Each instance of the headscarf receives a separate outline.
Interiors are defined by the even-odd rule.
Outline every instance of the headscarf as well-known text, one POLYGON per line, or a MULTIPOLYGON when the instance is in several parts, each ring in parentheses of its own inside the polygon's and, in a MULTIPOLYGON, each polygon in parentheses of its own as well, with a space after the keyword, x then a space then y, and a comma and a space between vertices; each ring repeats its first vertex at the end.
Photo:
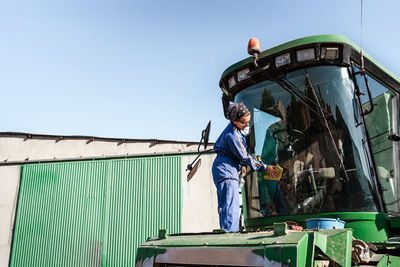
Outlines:
POLYGON ((250 112, 249 111, 247 107, 241 102, 239 103, 233 103, 228 106, 227 112, 228 118, 232 121, 239 121, 242 116, 243 116, 250 112))

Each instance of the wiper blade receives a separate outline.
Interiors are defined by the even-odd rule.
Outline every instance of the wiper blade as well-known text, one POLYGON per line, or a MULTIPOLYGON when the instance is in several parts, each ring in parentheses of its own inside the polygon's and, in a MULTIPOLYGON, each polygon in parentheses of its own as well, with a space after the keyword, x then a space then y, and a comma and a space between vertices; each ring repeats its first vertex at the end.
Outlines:
POLYGON ((342 168, 343 172, 346 177, 347 181, 349 181, 349 178, 346 171, 342 158, 340 155, 340 153, 333 136, 332 131, 329 125, 327 118, 326 118, 324 110, 321 105, 318 97, 312 82, 306 69, 305 68, 306 76, 306 80, 308 84, 308 85, 312 91, 314 97, 317 105, 319 108, 326 127, 327 129, 336 154, 338 158, 340 163, 340 167, 342 168))
MULTIPOLYGON (((319 117, 323 119, 323 116, 317 111, 307 103, 307 102, 303 97, 307 98, 308 101, 312 103, 316 106, 318 106, 318 104, 316 103, 306 95, 297 87, 293 84, 288 81, 278 77, 272 77, 272 74, 270 78, 270 79, 274 81, 290 93, 296 96, 301 103, 305 106, 312 112, 319 117)), ((327 111, 328 115, 330 115, 329 111, 328 113, 327 111)))
POLYGON ((303 97, 307 100, 313 104, 317 107, 322 109, 325 113, 325 116, 330 116, 331 114, 330 112, 325 109, 325 108, 321 106, 312 99, 309 97, 301 90, 294 84, 289 80, 286 78, 281 78, 283 82, 287 83, 294 91, 295 89, 297 93, 302 95, 303 96, 302 98, 299 94, 298 97, 303 99, 304 101, 303 97))

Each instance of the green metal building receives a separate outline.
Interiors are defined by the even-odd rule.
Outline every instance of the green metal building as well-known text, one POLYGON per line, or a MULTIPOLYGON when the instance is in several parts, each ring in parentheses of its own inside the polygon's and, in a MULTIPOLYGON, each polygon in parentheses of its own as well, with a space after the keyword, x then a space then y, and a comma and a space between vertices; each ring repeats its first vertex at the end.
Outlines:
POLYGON ((134 264, 137 245, 145 241, 147 237, 156 235, 159 228, 168 229, 175 234, 182 230, 181 211, 182 204, 181 179, 181 159, 177 156, 132 159, 38 164, 23 166, 15 229, 12 246, 10 266, 125 266, 134 264))
MULTIPOLYGON (((15 210, 15 218, 12 228, 8 266, 131 266, 135 264, 137 247, 149 237, 158 234, 159 229, 168 229, 168 233, 175 233, 211 230, 217 226, 216 199, 210 171, 214 155, 209 154, 202 157, 203 165, 188 184, 186 166, 196 157, 196 153, 182 152, 151 155, 139 155, 126 158, 118 158, 32 163, 19 165, 20 171, 20 179, 15 210), (199 225, 204 225, 208 229, 202 229, 199 225)), ((8 265, 3 259, 0 265, 8 265)))

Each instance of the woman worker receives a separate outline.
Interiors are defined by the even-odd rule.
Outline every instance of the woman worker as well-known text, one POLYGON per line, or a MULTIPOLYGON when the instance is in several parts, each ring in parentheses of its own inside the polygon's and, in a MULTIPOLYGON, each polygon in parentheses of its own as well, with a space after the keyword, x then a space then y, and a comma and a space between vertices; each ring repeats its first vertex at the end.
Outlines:
POLYGON ((251 166, 253 170, 260 171, 266 171, 269 176, 277 177, 279 173, 274 166, 265 164, 255 159, 248 153, 246 149, 245 130, 248 130, 251 115, 246 106, 242 103, 234 103, 229 105, 227 112, 230 122, 221 134, 214 145, 214 151, 218 154, 213 164, 212 169, 213 179, 217 189, 218 205, 220 228, 224 229, 229 232, 239 232, 239 194, 238 190, 239 182, 239 171, 242 166, 251 166))

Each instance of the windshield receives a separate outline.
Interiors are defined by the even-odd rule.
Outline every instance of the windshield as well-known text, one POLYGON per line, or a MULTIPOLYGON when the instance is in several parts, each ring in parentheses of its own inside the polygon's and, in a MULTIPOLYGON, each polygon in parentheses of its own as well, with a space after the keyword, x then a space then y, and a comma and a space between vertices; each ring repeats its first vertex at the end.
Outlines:
POLYGON ((254 156, 259 155, 264 163, 282 167, 282 177, 278 180, 268 177, 263 173, 250 172, 246 178, 247 215, 251 218, 297 214, 344 211, 378 211, 374 196, 376 189, 372 177, 369 155, 358 107, 355 100, 353 83, 349 76, 348 68, 335 66, 319 66, 287 73, 284 78, 274 81, 263 81, 244 90, 236 96, 235 102, 244 102, 252 113, 251 127, 252 131, 248 141, 250 151, 254 156))

